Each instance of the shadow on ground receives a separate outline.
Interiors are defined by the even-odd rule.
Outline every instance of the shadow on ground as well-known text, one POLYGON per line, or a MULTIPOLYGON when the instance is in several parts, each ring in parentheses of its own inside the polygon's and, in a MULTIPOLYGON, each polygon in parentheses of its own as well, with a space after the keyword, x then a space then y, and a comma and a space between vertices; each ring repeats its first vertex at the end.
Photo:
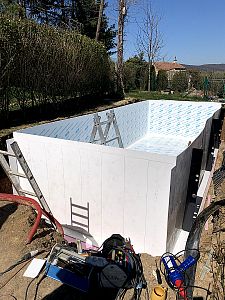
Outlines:
POLYGON ((67 300, 91 300, 95 299, 102 300, 108 299, 106 300, 114 300, 116 296, 117 292, 113 291, 110 289, 92 291, 88 293, 79 292, 79 291, 71 287, 66 285, 63 285, 58 288, 42 299, 43 300, 62 300, 60 299, 67 300))
POLYGON ((8 217, 16 211, 18 207, 17 204, 11 203, 5 205, 1 207, 0 208, 0 229, 4 223, 8 218, 8 217))

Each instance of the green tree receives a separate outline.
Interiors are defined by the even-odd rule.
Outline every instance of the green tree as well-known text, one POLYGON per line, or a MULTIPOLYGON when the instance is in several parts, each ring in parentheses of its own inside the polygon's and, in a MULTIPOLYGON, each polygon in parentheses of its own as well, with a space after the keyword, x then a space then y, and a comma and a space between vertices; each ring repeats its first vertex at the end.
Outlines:
MULTIPOLYGON (((53 26, 71 30, 76 30, 92 39, 95 39, 98 19, 99 1, 91 0, 67 0, 69 1, 61 0, 27 0, 27 6, 26 8, 28 17, 38 21, 38 23, 51 25, 53 26)), ((116 46, 114 41, 116 34, 115 25, 108 26, 107 16, 103 13, 99 35, 99 41, 103 43, 108 51, 116 46)))
MULTIPOLYGON (((91 38, 91 39, 95 39, 96 35, 96 31, 98 18, 99 1, 96 2, 92 0, 77 0, 76 3, 76 18, 78 23, 82 24, 81 29, 81 33, 91 38)), ((108 23, 107 18, 104 12, 103 13, 101 23, 100 31, 99 34, 99 38, 98 40, 104 44, 106 48, 107 52, 108 51, 116 46, 114 40, 116 36, 116 34, 115 25, 108 26, 108 23)))
POLYGON ((130 62, 125 62, 124 65, 124 88, 126 92, 128 91, 137 89, 136 82, 135 84, 136 78, 136 69, 132 63, 130 62))
POLYGON ((16 16, 22 18, 26 17, 25 16, 25 12, 23 8, 21 3, 15 0, 0 0, 0 14, 7 14, 9 16, 16 16))
POLYGON ((217 94, 218 97, 223 98, 225 97, 225 86, 224 82, 220 82, 218 89, 217 94))
MULTIPOLYGON (((67 30, 75 30, 80 33, 87 36, 92 39, 95 39, 98 19, 99 1, 91 0, 0 0, 0 13, 6 13, 9 15, 35 20, 39 24, 46 24, 54 27, 58 27, 67 30)), ((115 41, 116 34, 115 25, 110 25, 109 27, 107 17, 103 11, 98 41, 103 43, 106 49, 109 53, 115 46, 115 41)))
POLYGON ((128 59, 124 64, 124 82, 125 90, 127 91, 137 89, 145 89, 145 87, 147 83, 147 75, 148 67, 146 61, 145 62, 144 57, 143 53, 141 53, 137 55, 128 59))
POLYGON ((157 89, 158 91, 165 90, 167 87, 168 89, 168 78, 167 74, 165 70, 159 70, 158 74, 157 75, 157 89))
POLYGON ((187 90, 188 88, 188 76, 187 72, 181 71, 180 72, 176 72, 173 77, 172 80, 172 89, 179 92, 183 92, 187 90))
POLYGON ((198 70, 189 70, 189 74, 191 81, 191 86, 198 90, 201 90, 203 87, 203 79, 200 71, 198 70))

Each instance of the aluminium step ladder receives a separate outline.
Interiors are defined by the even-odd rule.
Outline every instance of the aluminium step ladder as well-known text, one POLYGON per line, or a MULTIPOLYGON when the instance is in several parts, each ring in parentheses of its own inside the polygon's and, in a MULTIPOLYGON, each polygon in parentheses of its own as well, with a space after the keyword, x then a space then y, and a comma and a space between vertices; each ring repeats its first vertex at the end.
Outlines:
POLYGON ((17 143, 15 141, 10 145, 13 151, 13 153, 12 153, 5 151, 0 150, 0 164, 11 182, 13 186, 18 194, 19 195, 24 196, 29 195, 38 199, 42 207, 48 214, 52 216, 52 213, 48 205, 46 200, 43 195, 30 169, 17 143), (6 158, 4 157, 11 157, 9 156, 15 157, 18 161, 24 173, 13 172, 6 158), (24 178, 28 180, 33 190, 33 192, 28 191, 22 189, 20 183, 18 179, 18 177, 24 178))
POLYGON ((106 113, 107 120, 101 122, 101 117, 96 112, 94 115, 94 124, 91 135, 90 142, 91 143, 101 142, 100 143, 101 145, 105 145, 108 143, 112 142, 113 140, 117 140, 120 148, 123 148, 123 145, 121 137, 116 118, 115 114, 113 109, 106 113), (114 128, 116 136, 108 140, 107 140, 111 124, 114 128), (96 136, 98 132, 99 138, 100 139, 96 139, 96 136), (106 125, 104 131, 103 130, 102 126, 103 126, 106 125))

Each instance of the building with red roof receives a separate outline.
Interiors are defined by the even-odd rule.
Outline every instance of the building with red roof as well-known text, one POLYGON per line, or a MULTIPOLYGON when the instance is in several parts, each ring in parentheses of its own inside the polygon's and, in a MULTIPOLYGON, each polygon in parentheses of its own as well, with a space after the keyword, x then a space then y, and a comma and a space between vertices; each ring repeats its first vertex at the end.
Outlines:
POLYGON ((172 80, 173 77, 176 72, 186 71, 186 68, 182 65, 178 63, 177 64, 176 56, 175 59, 173 62, 157 62, 153 63, 153 65, 155 69, 156 77, 160 70, 166 71, 167 75, 168 75, 168 79, 169 81, 172 80))

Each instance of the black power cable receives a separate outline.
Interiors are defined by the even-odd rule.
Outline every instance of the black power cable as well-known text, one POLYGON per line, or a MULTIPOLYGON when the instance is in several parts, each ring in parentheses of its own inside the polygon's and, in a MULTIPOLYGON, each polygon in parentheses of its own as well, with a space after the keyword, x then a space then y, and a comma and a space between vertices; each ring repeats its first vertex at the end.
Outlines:
MULTIPOLYGON (((44 249, 40 250, 37 250, 31 251, 27 253, 18 260, 13 264, 5 270, 2 272, 0 272, 0 276, 2 276, 8 272, 12 270, 17 266, 23 263, 25 263, 20 269, 16 271, 10 279, 0 287, 1 290, 9 281, 10 281, 16 276, 18 272, 22 269, 28 264, 30 259, 39 254, 43 252, 49 251, 49 249, 44 249)), ((36 278, 33 278, 29 283, 26 289, 25 295, 25 299, 27 299, 27 295, 29 287, 36 278)), ((41 278, 41 279, 37 284, 35 292, 35 299, 37 293, 38 287, 43 278, 41 278)), ((12 299, 18 299, 14 296, 12 295, 8 295, 14 298, 12 299)))
POLYGON ((5 300, 7 296, 7 300, 13 299, 16 300, 18 299, 13 295, 11 294, 2 294, 4 295, 0 295, 0 300, 1 298, 1 297, 5 297, 5 300), (9 297, 11 298, 8 298, 9 297))
POLYGON ((28 284, 26 288, 25 295, 25 296, 24 300, 27 300, 28 298, 27 299, 28 295, 28 291, 32 283, 35 281, 36 277, 32 279, 28 284))
POLYGON ((6 286, 20 271, 29 263, 29 259, 28 261, 25 261, 23 265, 8 279, 4 284, 0 286, 0 290, 6 286))
MULTIPOLYGON (((50 265, 47 267, 45 266, 42 270, 40 274, 39 273, 38 277, 33 278, 28 284, 26 288, 25 295, 25 296, 24 300, 27 300, 28 298, 28 292, 31 285, 35 280, 35 279, 39 278, 42 273, 41 279, 40 277, 39 281, 36 284, 34 296, 34 300, 36 300, 37 295, 38 293, 38 289, 40 284, 46 276, 47 270, 49 269, 50 265)), ((49 255, 49 250, 51 249, 46 249, 42 251, 44 252, 48 252, 44 257, 45 260, 48 255, 49 255)))
MULTIPOLYGON (((127 290, 133 288, 134 290, 133 300, 139 300, 141 295, 142 289, 146 289, 147 287, 147 283, 144 277, 142 264, 139 253, 137 254, 129 248, 126 248, 126 246, 111 246, 108 255, 109 256, 113 251, 118 252, 122 252, 127 261, 128 266, 130 267, 127 269, 125 267, 125 269, 121 266, 123 270, 127 273, 127 279, 119 290, 116 297, 117 300, 123 300, 127 290), (127 272, 129 268, 129 274, 127 272)), ((108 277, 107 280, 113 286, 114 286, 113 281, 112 283, 108 277)), ((115 288, 119 288, 117 287, 115 286, 115 288)), ((117 264, 116 261, 115 264, 117 264)))
MULTIPOLYGON (((38 293, 38 289, 40 285, 40 284, 46 276, 45 272, 45 268, 44 271, 42 272, 44 272, 42 276, 36 284, 34 295, 34 296, 33 300, 37 300, 36 299, 38 293)), ((27 300, 28 298, 28 292, 31 286, 31 284, 37 279, 36 277, 32 279, 27 286, 25 293, 25 295, 24 300, 27 300)))
POLYGON ((31 259, 32 257, 36 256, 39 252, 39 250, 35 250, 25 254, 23 257, 18 260, 12 265, 2 272, 0 272, 0 276, 1 276, 10 271, 20 264, 31 259))
MULTIPOLYGON (((212 203, 199 214, 196 218, 193 224, 187 240, 186 245, 185 258, 186 258, 190 255, 194 256, 193 255, 193 253, 192 249, 199 249, 200 240, 201 236, 202 230, 206 222, 209 218, 212 215, 216 212, 223 206, 225 206, 225 199, 224 199, 212 203)), ((196 265, 191 266, 187 271, 188 276, 190 279, 190 288, 187 289, 187 297, 191 299, 193 298, 193 290, 192 286, 194 286, 196 269, 196 265)))

